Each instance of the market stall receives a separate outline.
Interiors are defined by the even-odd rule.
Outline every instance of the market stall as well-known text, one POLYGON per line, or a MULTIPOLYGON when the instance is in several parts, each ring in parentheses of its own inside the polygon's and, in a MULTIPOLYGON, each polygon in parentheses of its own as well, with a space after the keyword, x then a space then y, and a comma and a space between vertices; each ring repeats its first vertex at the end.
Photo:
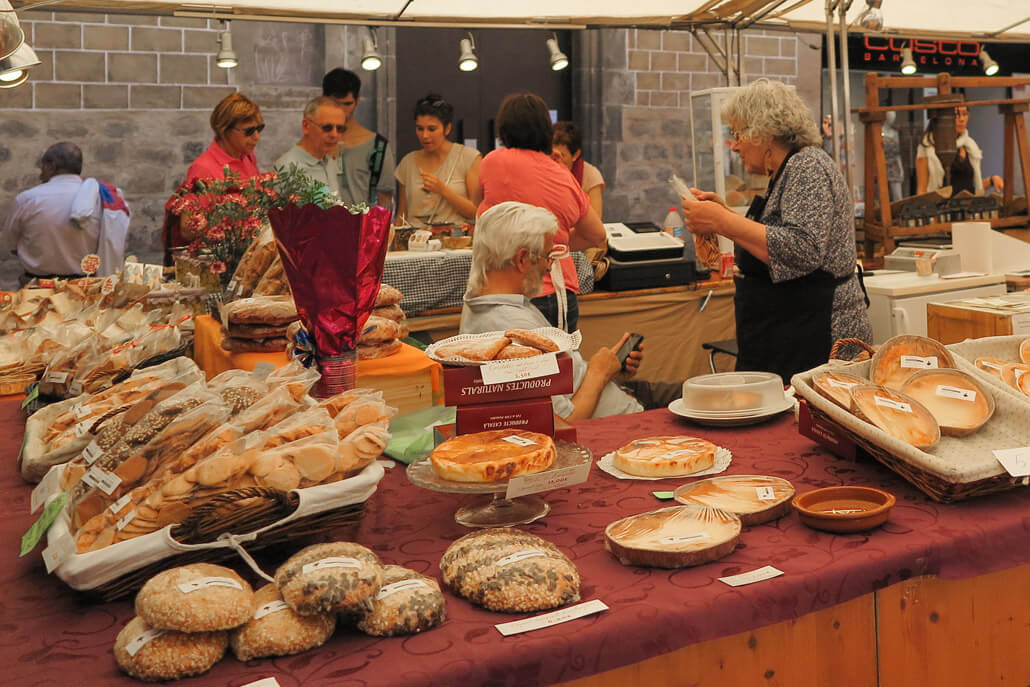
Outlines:
MULTIPOLYGON (((783 684, 822 684, 829 673, 840 686, 880 685, 910 685, 923 678, 942 685, 976 684, 983 675, 1018 677, 1030 670, 1023 629, 1029 608, 1024 595, 1008 592, 1030 583, 1030 552, 1025 543, 1029 494, 1024 488, 951 506, 936 504, 876 462, 839 460, 799 435, 790 415, 755 428, 698 430, 665 410, 582 423, 578 440, 598 456, 625 443, 626 437, 695 432, 733 451, 730 474, 773 474, 792 481, 799 493, 839 483, 877 486, 898 497, 887 525, 870 532, 838 536, 808 529, 793 515, 745 530, 738 550, 714 564, 672 571, 621 566, 604 548, 601 530, 615 519, 662 506, 651 491, 672 488, 683 480, 620 481, 594 468, 587 482, 552 493, 550 517, 524 528, 556 543, 580 568, 583 600, 600 599, 610 610, 559 626, 505 638, 492 625, 523 617, 489 613, 451 595, 447 600, 448 621, 441 627, 409 638, 374 639, 341 628, 324 647, 292 658, 241 663, 228 656, 205 675, 182 684, 239 685, 270 676, 286 684, 438 685, 504 683, 550 684, 595 676, 588 684, 626 684, 642 678, 669 685, 692 681, 750 685, 772 679, 783 684), (784 571, 779 578, 732 588, 715 579, 768 566, 784 571), (971 653, 965 649, 973 639, 994 650, 971 653), (629 672, 602 673, 634 664, 629 672)), ((110 653, 115 635, 134 612, 129 601, 99 604, 46 575, 38 556, 6 562, 8 638, 1 649, 11 684, 59 684, 75 673, 93 684, 133 684, 118 672, 110 653)), ((369 500, 356 538, 388 561, 435 576, 441 552, 465 531, 451 516, 464 497, 421 490, 406 479, 402 466, 393 468, 369 500)), ((6 540, 15 541, 30 525, 27 488, 10 465, 0 480, 6 540)), ((0 404, 1 441, 14 451, 24 420, 15 403, 0 404)), ((268 571, 285 559, 286 551, 270 551, 258 558, 268 571)))

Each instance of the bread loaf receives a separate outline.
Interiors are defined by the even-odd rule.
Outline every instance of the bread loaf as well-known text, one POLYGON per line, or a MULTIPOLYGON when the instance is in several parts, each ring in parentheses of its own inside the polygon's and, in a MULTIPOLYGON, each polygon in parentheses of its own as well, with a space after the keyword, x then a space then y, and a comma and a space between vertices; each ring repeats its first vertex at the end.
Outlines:
POLYGON ((167 570, 156 575, 146 583, 137 595, 135 605, 137 614, 149 627, 187 632, 202 632, 231 629, 246 623, 252 615, 253 592, 249 584, 230 568, 206 563, 196 563, 167 570))
MULTIPOLYGON (((130 676, 147 681, 175 680, 206 672, 224 656, 228 640, 227 633, 223 631, 188 633, 152 628, 139 617, 134 617, 119 633, 114 644, 114 654, 117 665, 130 676)), ((74 682, 74 676, 68 675, 69 683, 74 682)), ((79 676, 85 680, 87 676, 79 676)))
POLYGON ((229 645, 238 660, 243 661, 272 656, 283 656, 297 654, 322 645, 334 632, 336 625, 336 615, 328 612, 305 616, 299 615, 284 602, 275 584, 268 584, 255 592, 253 600, 253 614, 248 623, 230 632, 229 645))
POLYGON ((378 293, 377 298, 374 304, 375 308, 392 305, 396 305, 400 303, 403 297, 402 293, 396 288, 386 284, 382 284, 378 293))
POLYGON ((413 570, 393 565, 383 567, 381 585, 373 601, 373 609, 358 622, 358 630, 373 636, 391 636, 420 633, 440 625, 445 619, 446 611, 445 599, 436 581, 413 570))
POLYGON ((285 602, 301 616, 333 611, 351 614, 363 614, 371 609, 374 597, 380 588, 381 570, 378 557, 370 550, 358 544, 349 542, 334 542, 309 546, 295 554, 279 567, 275 576, 276 584, 285 602))

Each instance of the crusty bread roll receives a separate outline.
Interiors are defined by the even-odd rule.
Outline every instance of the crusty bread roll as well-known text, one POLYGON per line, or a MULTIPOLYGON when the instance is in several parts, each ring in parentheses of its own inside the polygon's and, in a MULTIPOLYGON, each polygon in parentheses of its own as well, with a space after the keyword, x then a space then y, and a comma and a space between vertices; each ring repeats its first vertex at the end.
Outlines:
POLYGON ((232 631, 229 638, 230 647, 238 660, 243 661, 271 656, 283 656, 296 654, 322 645, 334 632, 336 625, 336 615, 330 612, 304 616, 299 615, 284 602, 277 587, 270 583, 255 592, 253 600, 253 617, 244 625, 232 631))
POLYGON ((145 584, 136 597, 136 612, 150 627, 185 632, 200 632, 231 629, 243 624, 251 617, 253 592, 249 584, 230 568, 206 563, 196 563, 167 570, 154 576, 145 584))
POLYGON ((445 600, 436 580, 409 569, 393 565, 383 567, 381 586, 374 599, 372 610, 359 621, 357 628, 367 634, 375 636, 392 636, 418 633, 440 625, 445 619, 445 600))
POLYGON ((284 601, 300 615, 309 615, 333 611, 351 614, 363 614, 371 608, 373 599, 380 586, 381 568, 378 558, 371 550, 353 542, 334 542, 308 546, 292 556, 280 566, 275 575, 275 580, 284 601))
POLYGON ((374 307, 378 308, 384 306, 399 304, 403 297, 402 292, 392 286, 386 284, 382 284, 379 291, 375 302, 374 307))
MULTIPOLYGON (((221 659, 227 646, 227 633, 223 631, 188 633, 150 628, 140 617, 134 617, 119 633, 114 644, 114 656, 119 667, 130 676, 147 681, 175 680, 205 672, 221 659)), ((69 674, 69 684, 75 681, 69 674)))

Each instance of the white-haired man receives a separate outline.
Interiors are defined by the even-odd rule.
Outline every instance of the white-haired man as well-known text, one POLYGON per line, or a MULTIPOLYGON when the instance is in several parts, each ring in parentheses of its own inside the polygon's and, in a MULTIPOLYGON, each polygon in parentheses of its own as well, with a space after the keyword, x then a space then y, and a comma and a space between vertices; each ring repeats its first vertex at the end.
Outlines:
POLYGON ((302 139, 278 159, 274 166, 276 170, 283 171, 293 164, 309 178, 327 186, 332 193, 340 196, 339 164, 334 158, 336 149, 346 127, 344 110, 334 99, 320 95, 308 102, 304 110, 302 122, 302 139))
MULTIPOLYGON (((520 202, 503 202, 489 209, 479 217, 475 234, 472 263, 460 324, 460 333, 477 333, 515 328, 535 328, 552 326, 529 300, 540 291, 544 275, 550 268, 554 234, 558 227, 556 218, 547 210, 520 202)), ((569 421, 635 412, 645 409, 640 402, 614 383, 614 379, 626 380, 635 374, 643 357, 640 350, 633 351, 627 359, 624 373, 615 353, 628 337, 627 332, 614 347, 602 347, 586 362, 577 351, 573 353, 574 394, 553 397, 555 413, 569 421)))

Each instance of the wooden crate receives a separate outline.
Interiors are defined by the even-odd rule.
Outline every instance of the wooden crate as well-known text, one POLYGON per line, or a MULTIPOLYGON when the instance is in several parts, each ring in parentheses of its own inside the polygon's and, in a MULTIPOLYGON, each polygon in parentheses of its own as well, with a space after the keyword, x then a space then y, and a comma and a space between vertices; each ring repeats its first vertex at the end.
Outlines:
POLYGON ((968 299, 943 303, 927 303, 927 335, 944 344, 957 343, 966 339, 1023 334, 1030 336, 1030 293, 1019 293, 1002 296, 968 299))
POLYGON ((401 416, 406 414, 429 407, 437 401, 434 395, 432 368, 428 368, 420 371, 408 374, 372 375, 360 374, 360 367, 355 384, 361 388, 371 388, 381 390, 385 401, 390 405, 397 408, 401 416))

